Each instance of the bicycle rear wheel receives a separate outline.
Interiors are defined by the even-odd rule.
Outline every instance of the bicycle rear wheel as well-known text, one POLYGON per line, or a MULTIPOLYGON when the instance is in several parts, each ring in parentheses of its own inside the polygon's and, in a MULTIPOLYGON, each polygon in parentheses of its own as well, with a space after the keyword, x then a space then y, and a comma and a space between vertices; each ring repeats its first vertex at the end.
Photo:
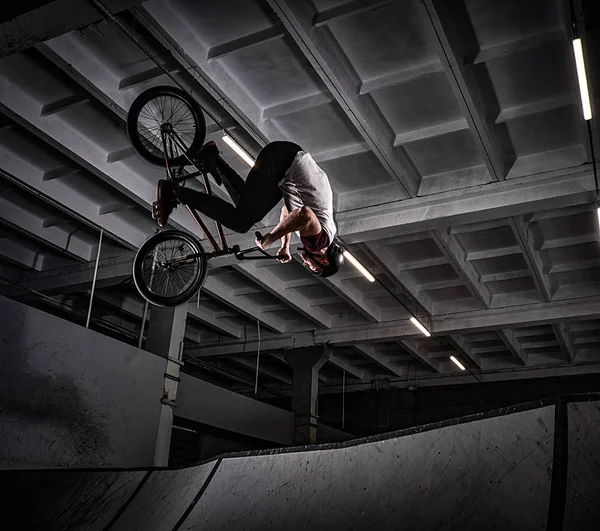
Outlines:
POLYGON ((156 306, 169 307, 180 305, 191 299, 203 285, 207 272, 207 258, 199 241, 189 234, 174 230, 160 232, 148 239, 140 248, 135 257, 133 267, 133 276, 134 282, 139 292, 147 301, 156 306))
POLYGON ((150 163, 161 166, 165 166, 165 146, 163 142, 163 132, 167 143, 167 158, 171 166, 183 166, 191 164, 188 159, 193 159, 198 153, 204 142, 206 135, 206 125, 204 115, 200 106, 193 98, 184 91, 178 88, 169 86, 157 86, 146 90, 135 99, 129 110, 127 121, 127 131, 132 145, 138 154, 150 163))

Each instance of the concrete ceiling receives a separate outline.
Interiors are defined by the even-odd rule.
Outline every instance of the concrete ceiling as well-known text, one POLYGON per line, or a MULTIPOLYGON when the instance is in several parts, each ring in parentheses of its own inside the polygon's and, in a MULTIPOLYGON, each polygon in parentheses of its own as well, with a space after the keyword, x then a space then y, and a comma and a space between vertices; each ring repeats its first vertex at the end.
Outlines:
MULTIPOLYGON (((189 303, 186 358, 214 381, 242 392, 252 388, 260 322, 261 383, 273 392, 288 392, 292 373, 281 350, 329 341, 335 352, 320 376, 333 391, 345 373, 356 389, 385 381, 390 385, 432 385, 600 371, 600 242, 588 132, 582 116, 571 44, 572 32, 568 4, 560 0, 458 0, 312 0, 223 0, 216 2, 151 0, 117 13, 118 24, 86 12, 78 14, 70 32, 46 31, 54 37, 31 48, 32 35, 3 44, 0 62, 0 270, 4 293, 79 319, 87 304, 100 228, 104 231, 94 315, 98 322, 136 341, 145 305, 128 280, 133 250, 157 229, 149 214, 162 170, 145 163, 131 148, 123 125, 131 102, 148 87, 174 83, 161 69, 166 68, 207 109, 209 137, 218 143, 231 164, 243 173, 248 167, 220 141, 224 127, 255 156, 267 140, 289 139, 309 150, 331 178, 340 238, 378 279, 372 285, 349 265, 338 276, 322 281, 309 276, 296 260, 287 266, 215 260, 199 299, 189 303), (436 336, 424 338, 409 322, 408 307, 436 336), (470 369, 463 373, 448 358, 452 353, 470 369)), ((179 209, 171 225, 196 232, 192 219, 179 209)), ((251 246, 250 235, 232 235, 232 241, 251 246)), ((592 51, 588 65, 593 83, 598 74, 592 51)), ((593 40, 579 23, 586 49, 593 40)), ((260 227, 276 223, 276 211, 260 227)), ((35 31, 44 33, 39 12, 35 31)), ((585 17, 576 1, 577 19, 585 17)))

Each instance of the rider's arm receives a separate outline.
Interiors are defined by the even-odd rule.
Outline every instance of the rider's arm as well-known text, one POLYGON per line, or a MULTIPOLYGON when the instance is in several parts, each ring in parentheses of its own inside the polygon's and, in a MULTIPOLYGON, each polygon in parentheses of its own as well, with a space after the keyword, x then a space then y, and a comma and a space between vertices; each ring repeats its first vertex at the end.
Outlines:
MULTIPOLYGON (((281 248, 289 252, 289 247, 291 238, 290 233, 286 233, 288 234, 284 234, 281 238, 281 248)), ((286 205, 284 203, 281 210, 279 223, 281 224, 289 213, 286 205)))
POLYGON ((269 234, 271 241, 286 237, 289 240, 291 232, 298 231, 304 236, 311 236, 319 234, 321 230, 321 225, 313 211, 308 207, 304 206, 285 215, 282 214, 279 223, 269 234))

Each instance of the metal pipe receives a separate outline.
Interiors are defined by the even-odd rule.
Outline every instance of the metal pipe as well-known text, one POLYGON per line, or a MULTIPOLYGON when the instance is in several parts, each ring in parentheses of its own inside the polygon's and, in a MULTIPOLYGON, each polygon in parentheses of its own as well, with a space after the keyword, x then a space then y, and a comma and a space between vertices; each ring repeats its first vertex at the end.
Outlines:
POLYGON ((89 328, 90 321, 94 295, 97 276, 100 255, 102 246, 103 230, 101 229, 100 231, 97 254, 91 291, 87 317, 86 322, 86 328, 89 328))
POLYGON ((257 321, 258 339, 257 357, 256 364, 255 385, 255 394, 257 394, 258 390, 258 376, 259 372, 260 350, 260 321, 257 321))
POLYGON ((148 301, 145 301, 145 304, 142 319, 140 332, 138 340, 138 348, 140 348, 141 350, 142 345, 145 326, 149 304, 148 301))
POLYGON ((345 427, 345 398, 346 378, 346 372, 347 371, 343 370, 342 387, 342 429, 346 428, 345 427))

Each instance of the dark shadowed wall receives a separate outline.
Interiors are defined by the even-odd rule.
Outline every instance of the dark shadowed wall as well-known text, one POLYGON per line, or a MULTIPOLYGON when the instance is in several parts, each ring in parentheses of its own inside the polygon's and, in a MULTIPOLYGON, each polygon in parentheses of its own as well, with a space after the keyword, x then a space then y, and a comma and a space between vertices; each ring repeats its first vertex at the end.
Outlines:
POLYGON ((162 385, 166 360, 69 322, 0 296, 0 468, 95 467, 135 467, 152 466, 156 442, 162 385))

